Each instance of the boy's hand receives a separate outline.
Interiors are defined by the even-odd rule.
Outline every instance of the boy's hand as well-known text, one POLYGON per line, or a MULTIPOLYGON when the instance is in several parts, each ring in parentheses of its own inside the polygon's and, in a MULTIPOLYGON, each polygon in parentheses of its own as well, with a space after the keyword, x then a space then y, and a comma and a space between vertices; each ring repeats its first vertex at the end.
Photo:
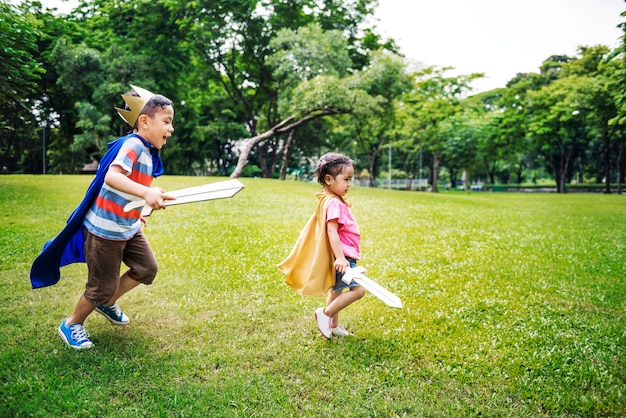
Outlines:
POLYGON ((127 177, 123 168, 118 165, 111 165, 105 177, 105 183, 114 188, 125 193, 140 197, 154 210, 165 208, 165 200, 175 200, 175 197, 164 192, 164 190, 158 187, 150 188, 136 182, 127 177))
POLYGON ((173 196, 168 194, 162 189, 158 187, 148 188, 145 193, 143 197, 144 201, 154 210, 162 209, 165 208, 165 200, 173 200, 177 199, 173 196))

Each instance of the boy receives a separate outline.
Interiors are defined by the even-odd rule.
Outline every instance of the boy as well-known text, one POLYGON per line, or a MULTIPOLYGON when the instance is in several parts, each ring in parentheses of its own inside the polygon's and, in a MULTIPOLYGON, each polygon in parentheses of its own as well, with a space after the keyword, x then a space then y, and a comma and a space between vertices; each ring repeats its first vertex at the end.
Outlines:
POLYGON ((85 349, 93 346, 83 325, 86 318, 95 310, 104 316, 114 325, 127 325, 130 319, 120 310, 117 301, 120 297, 140 284, 151 284, 158 270, 158 265, 150 247, 141 230, 141 207, 126 213, 122 208, 131 201, 142 199, 153 209, 165 208, 165 200, 175 199, 159 188, 150 188, 153 178, 162 174, 163 166, 157 151, 163 147, 174 130, 172 125, 174 114, 172 101, 165 97, 131 85, 135 93, 122 95, 127 105, 127 110, 117 109, 118 113, 133 129, 132 133, 111 143, 85 199, 69 219, 67 230, 71 223, 80 224, 80 230, 73 234, 71 240, 79 243, 68 243, 60 238, 65 231, 47 245, 31 268, 31 281, 34 287, 46 286, 58 282, 58 270, 47 276, 42 271, 43 264, 52 262, 49 254, 56 252, 53 261, 57 261, 59 249, 63 251, 58 266, 84 260, 88 266, 88 278, 85 291, 79 300, 72 314, 59 325, 58 334, 69 347, 76 349, 85 349), (70 249, 71 245, 79 248, 84 237, 83 254, 67 255, 68 251, 80 252, 80 248, 70 249), (129 270, 119 276, 121 262, 128 266, 129 270))

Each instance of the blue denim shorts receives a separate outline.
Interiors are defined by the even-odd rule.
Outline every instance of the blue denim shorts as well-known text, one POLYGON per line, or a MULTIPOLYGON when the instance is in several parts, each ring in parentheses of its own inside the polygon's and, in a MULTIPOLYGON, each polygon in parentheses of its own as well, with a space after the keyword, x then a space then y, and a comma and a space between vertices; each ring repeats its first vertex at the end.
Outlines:
MULTIPOLYGON (((351 288, 361 286, 353 280, 348 284, 342 281, 343 273, 336 271, 336 284, 332 288, 333 292, 341 291, 347 288, 351 288)), ((351 258, 346 258, 350 264, 351 269, 352 268, 356 267, 356 260, 351 258)))

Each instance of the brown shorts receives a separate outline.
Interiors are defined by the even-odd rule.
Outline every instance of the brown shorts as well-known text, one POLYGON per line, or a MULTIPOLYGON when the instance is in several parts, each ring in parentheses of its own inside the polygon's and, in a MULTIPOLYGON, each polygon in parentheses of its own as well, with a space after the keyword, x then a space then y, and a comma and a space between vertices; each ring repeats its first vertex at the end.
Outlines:
POLYGON ((85 257, 88 268, 88 279, 84 296, 88 300, 97 305, 108 303, 117 290, 120 278, 120 268, 122 262, 129 267, 128 276, 141 283, 148 285, 152 283, 158 271, 158 264, 148 242, 141 231, 128 241, 116 241, 104 239, 85 231, 85 245, 84 249, 85 257))

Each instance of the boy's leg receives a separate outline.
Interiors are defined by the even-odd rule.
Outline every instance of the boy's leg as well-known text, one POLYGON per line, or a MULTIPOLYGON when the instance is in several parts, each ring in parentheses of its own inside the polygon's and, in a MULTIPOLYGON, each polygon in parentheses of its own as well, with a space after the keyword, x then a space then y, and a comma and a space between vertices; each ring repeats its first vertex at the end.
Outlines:
POLYGON ((74 349, 88 349, 93 347, 93 343, 89 340, 89 335, 83 326, 83 323, 89 314, 95 309, 96 305, 86 299, 82 294, 71 316, 61 322, 58 328, 58 333, 65 343, 70 347, 74 349))
POLYGON ((115 291, 109 299, 103 304, 97 307, 97 311, 103 315, 114 325, 127 325, 130 321, 129 317, 123 312, 117 304, 119 298, 142 283, 146 284, 150 284, 154 278, 158 269, 158 265, 150 247, 147 241, 140 230, 136 235, 125 243, 122 253, 122 260, 130 269, 119 277, 115 291))
POLYGON ((128 271, 122 275, 120 282, 119 289, 115 296, 119 297, 139 284, 151 285, 158 271, 158 264, 149 244, 143 233, 140 230, 132 239, 128 241, 124 250, 122 261, 129 267, 128 271))
POLYGON ((101 314, 114 325, 128 325, 130 322, 130 318, 121 310, 117 304, 117 299, 135 287, 137 287, 140 283, 129 277, 128 273, 124 273, 119 279, 117 288, 115 294, 105 303, 97 306, 96 311, 101 314))
POLYGON ((150 247, 141 230, 131 239, 127 242, 123 252, 122 260, 130 269, 120 276, 118 285, 116 291, 107 304, 109 306, 115 304, 119 298, 140 284, 151 284, 158 270, 158 264, 150 247))
POLYGON ((135 280, 130 277, 129 272, 125 272, 120 278, 118 286, 116 292, 106 305, 111 306, 115 304, 120 297, 140 284, 141 283, 135 280))
POLYGON ((99 238, 85 231, 85 257, 88 268, 88 278, 85 291, 79 300, 74 312, 67 320, 68 325, 75 323, 83 323, 87 316, 92 312, 100 305, 105 303, 112 298, 119 286, 119 267, 121 263, 123 254, 124 242, 114 241, 99 238))
POLYGON ((96 307, 96 305, 89 301, 83 296, 81 296, 71 316, 66 319, 66 324, 69 325, 73 324, 78 323, 82 324, 88 316, 96 307))

